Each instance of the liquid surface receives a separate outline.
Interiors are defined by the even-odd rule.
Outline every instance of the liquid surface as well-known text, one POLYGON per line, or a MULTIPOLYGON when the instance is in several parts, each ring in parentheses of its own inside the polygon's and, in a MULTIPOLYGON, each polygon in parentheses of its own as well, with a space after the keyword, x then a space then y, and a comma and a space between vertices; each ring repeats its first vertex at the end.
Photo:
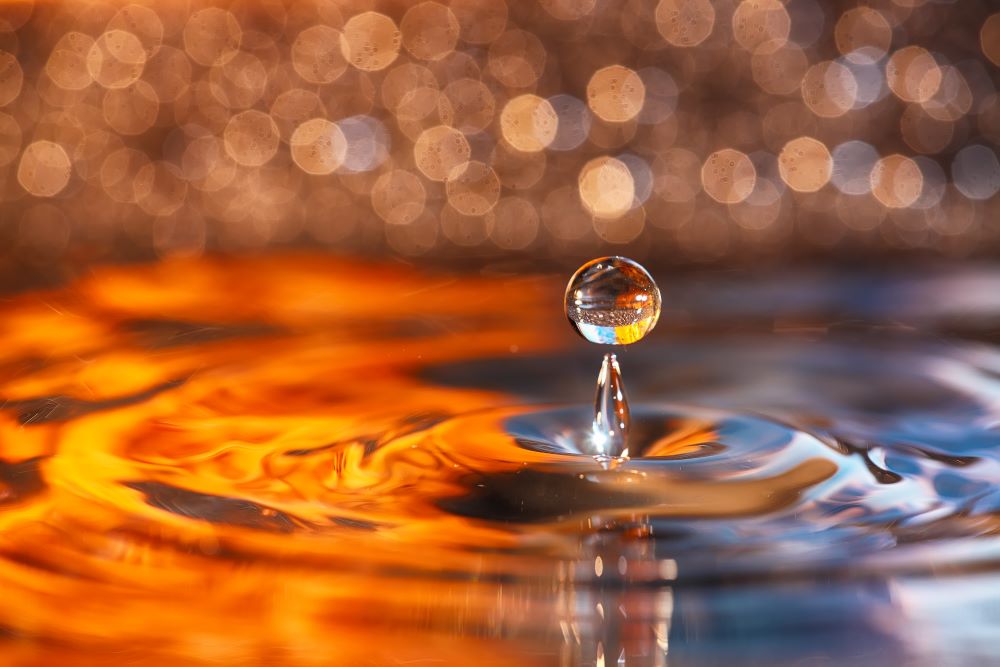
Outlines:
POLYGON ((605 257, 586 262, 570 279, 565 296, 565 313, 571 324, 582 337, 593 343, 627 345, 642 339, 655 325, 659 317, 661 306, 660 292, 652 278, 640 264, 625 257, 605 257))
POLYGON ((984 665, 995 659, 1000 551, 1000 358, 990 337, 999 310, 993 274, 873 283, 806 279, 680 288, 672 321, 685 323, 621 355, 633 400, 628 463, 608 471, 595 462, 585 440, 591 430, 595 348, 577 341, 558 318, 558 279, 422 273, 408 267, 296 256, 242 260, 203 260, 101 270, 64 289, 20 295, 0 304, 0 489, 1 662, 6 665, 396 665, 400 664, 489 665, 984 665))

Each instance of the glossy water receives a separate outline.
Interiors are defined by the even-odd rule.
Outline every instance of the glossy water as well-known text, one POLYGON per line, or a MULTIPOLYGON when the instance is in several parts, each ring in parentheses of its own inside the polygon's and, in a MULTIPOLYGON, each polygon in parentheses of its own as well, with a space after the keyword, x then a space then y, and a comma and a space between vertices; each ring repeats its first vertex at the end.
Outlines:
POLYGON ((0 305, 1 414, 0 659, 10 665, 399 665, 869 665, 993 664, 998 630, 1000 539, 1000 356, 990 339, 999 310, 994 274, 856 283, 839 278, 678 285, 672 329, 622 353, 633 398, 628 464, 605 471, 589 452, 595 348, 577 342, 557 316, 560 280, 423 274, 403 266, 294 257, 162 264, 100 271, 63 290, 22 295, 0 305))
POLYGON ((615 354, 609 352, 604 355, 598 376, 591 430, 580 444, 582 450, 591 453, 598 462, 607 468, 616 467, 629 459, 628 436, 631 426, 631 411, 625 390, 620 368, 615 354))
POLYGON ((612 256, 591 260, 579 268, 570 279, 564 295, 564 307, 567 318, 576 331, 584 338, 592 343, 626 345, 641 339, 655 327, 661 311, 661 297, 658 287, 645 268, 633 260, 624 257, 612 256))

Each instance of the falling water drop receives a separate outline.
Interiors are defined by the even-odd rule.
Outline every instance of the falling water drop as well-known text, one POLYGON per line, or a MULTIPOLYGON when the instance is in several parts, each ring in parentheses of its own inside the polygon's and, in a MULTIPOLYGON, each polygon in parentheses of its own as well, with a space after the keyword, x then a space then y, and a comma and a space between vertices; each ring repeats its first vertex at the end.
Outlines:
POLYGON ((604 257, 585 263, 571 278, 565 294, 565 312, 576 331, 588 341, 600 344, 631 344, 643 338, 655 325, 659 316, 661 304, 660 292, 649 273, 638 262, 622 257, 604 257))
MULTIPOLYGON (((661 306, 661 294, 650 274, 638 263, 623 257, 604 257, 585 263, 570 279, 565 296, 565 312, 574 329, 588 341, 600 344, 631 344, 643 338, 657 323, 661 306)), ((619 365, 615 354, 607 352, 598 377, 594 416, 589 452, 606 468, 628 459, 627 434, 630 422, 629 409, 619 365)))

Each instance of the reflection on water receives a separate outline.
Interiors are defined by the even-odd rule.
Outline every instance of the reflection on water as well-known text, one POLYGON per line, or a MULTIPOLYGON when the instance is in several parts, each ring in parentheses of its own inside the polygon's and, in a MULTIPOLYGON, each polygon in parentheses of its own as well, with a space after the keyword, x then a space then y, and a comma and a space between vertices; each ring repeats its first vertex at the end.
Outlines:
POLYGON ((878 304, 822 282, 742 287, 739 319, 720 324, 713 309, 728 292, 693 286, 703 307, 665 317, 665 331, 619 355, 634 402, 630 462, 605 471, 585 451, 598 350, 576 341, 561 319, 559 280, 425 274, 407 267, 298 256, 237 261, 202 260, 102 270, 60 291, 25 294, 0 305, 0 504, 0 659, 10 665, 326 665, 330 664, 659 665, 989 664, 998 627, 1000 540, 1000 357, 989 342, 989 308, 965 314, 962 339, 944 337, 956 312, 919 303, 922 334, 897 326, 913 284, 899 281, 878 288, 895 297, 881 326, 819 327, 819 319, 763 323, 771 303, 827 304, 841 321, 878 318, 878 304))

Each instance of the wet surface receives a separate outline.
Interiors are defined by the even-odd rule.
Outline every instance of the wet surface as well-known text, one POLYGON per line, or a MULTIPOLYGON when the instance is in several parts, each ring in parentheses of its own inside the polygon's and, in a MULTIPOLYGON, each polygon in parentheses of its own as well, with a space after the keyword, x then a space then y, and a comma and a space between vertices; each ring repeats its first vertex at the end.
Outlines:
POLYGON ((576 339, 561 314, 562 281, 543 277, 477 277, 319 257, 181 261, 100 271, 62 290, 22 294, 1 305, 0 516, 0 624, 9 630, 0 647, 7 664, 105 665, 112 656, 142 665, 310 665, 349 660, 357 664, 469 664, 608 665, 990 664, 1000 616, 996 569, 1000 561, 1000 355, 992 342, 993 304, 947 294, 943 285, 968 285, 968 275, 943 276, 934 283, 937 313, 916 281, 902 276, 878 283, 863 301, 833 280, 787 281, 787 291, 770 283, 674 285, 657 333, 617 353, 633 405, 629 462, 606 471, 589 456, 595 374, 602 350, 576 339), (964 299, 963 337, 947 334, 964 299), (730 301, 742 304, 726 321, 730 301))

